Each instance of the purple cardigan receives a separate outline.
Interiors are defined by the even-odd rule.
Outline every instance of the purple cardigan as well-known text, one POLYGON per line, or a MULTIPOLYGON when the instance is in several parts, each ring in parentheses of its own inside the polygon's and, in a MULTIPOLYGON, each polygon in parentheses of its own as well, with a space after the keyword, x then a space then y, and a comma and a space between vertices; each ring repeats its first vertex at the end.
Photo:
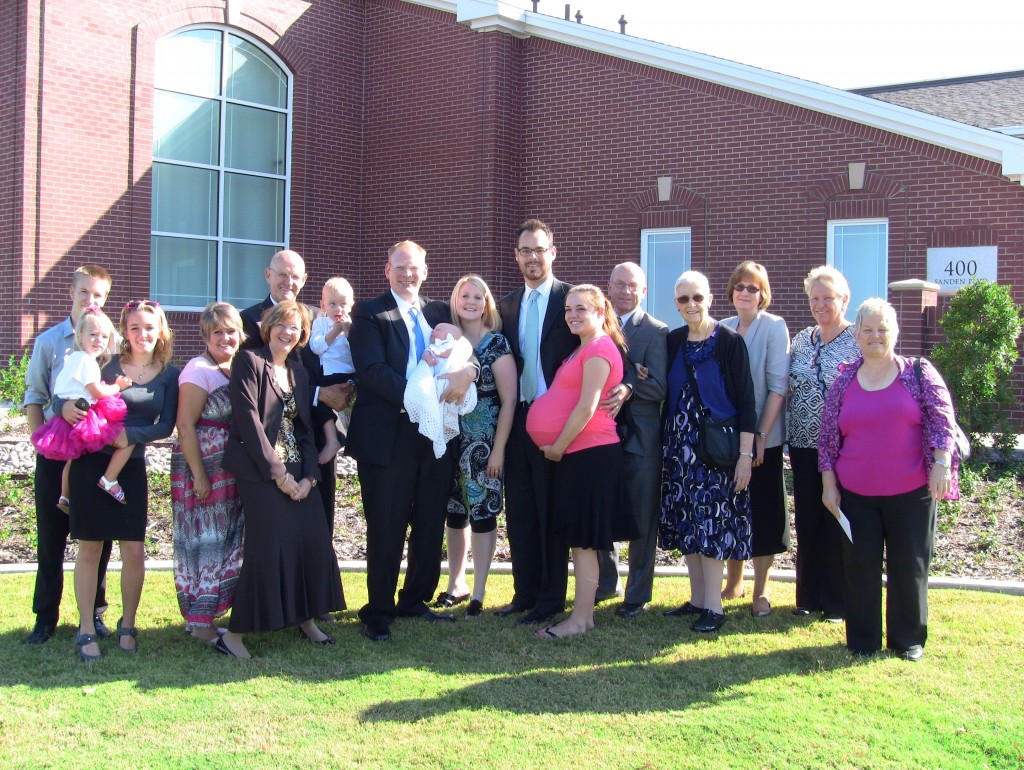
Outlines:
MULTIPOLYGON (((894 356, 899 370, 898 379, 921 406, 923 419, 922 444, 926 473, 930 474, 934 461, 932 448, 944 449, 951 453, 952 479, 950 490, 945 499, 954 500, 959 498, 958 473, 960 463, 955 443, 955 416, 949 392, 940 374, 927 359, 922 359, 920 384, 915 372, 912 359, 894 356)), ((823 409, 818 448, 818 471, 834 471, 842 442, 839 426, 839 416, 845 391, 856 375, 864 359, 859 357, 856 361, 839 365, 840 373, 828 391, 823 409)))

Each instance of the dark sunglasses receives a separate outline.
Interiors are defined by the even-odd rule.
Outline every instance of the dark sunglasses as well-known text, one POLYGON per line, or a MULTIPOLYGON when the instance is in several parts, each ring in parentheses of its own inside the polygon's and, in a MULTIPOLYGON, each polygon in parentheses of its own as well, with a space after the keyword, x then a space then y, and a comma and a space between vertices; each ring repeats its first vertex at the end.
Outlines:
POLYGON ((738 283, 733 286, 733 291, 746 292, 750 294, 754 294, 760 291, 759 287, 755 285, 747 285, 740 283, 738 283))
POLYGON ((148 305, 154 307, 160 307, 160 303, 149 299, 145 299, 141 300, 133 300, 125 303, 125 309, 136 309, 144 305, 148 305))
POLYGON ((692 295, 681 295, 676 297, 676 302, 681 306, 687 305, 691 300, 695 303, 700 304, 705 300, 705 296, 701 294, 696 294, 692 295))

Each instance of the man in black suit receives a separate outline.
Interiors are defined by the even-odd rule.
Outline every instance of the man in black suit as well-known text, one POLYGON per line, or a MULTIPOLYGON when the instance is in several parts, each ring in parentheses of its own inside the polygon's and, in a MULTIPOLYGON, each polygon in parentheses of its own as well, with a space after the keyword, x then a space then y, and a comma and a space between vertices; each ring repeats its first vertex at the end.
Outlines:
MULTIPOLYGON (((241 347, 249 349, 260 349, 263 345, 259 330, 264 311, 285 300, 298 300, 298 295, 308 279, 302 257, 295 251, 283 250, 274 254, 264 274, 270 292, 264 300, 241 311, 240 315, 246 339, 241 347)), ((354 395, 356 387, 350 383, 320 387, 321 369, 319 359, 307 346, 297 347, 290 353, 299 360, 309 375, 313 420, 317 427, 314 433, 317 451, 323 449, 325 438, 321 427, 326 421, 334 419, 334 411, 346 408, 354 395)), ((318 466, 321 479, 317 489, 322 499, 329 530, 333 539, 337 474, 336 458, 318 466)), ((313 319, 321 314, 320 309, 306 305, 313 319)))
POLYGON ((629 543, 629 569, 624 602, 615 612, 621 617, 633 618, 643 613, 652 597, 652 592, 661 500, 660 496, 662 463, 661 412, 667 384, 667 325, 644 312, 640 305, 647 292, 646 276, 638 264, 627 262, 616 266, 609 277, 608 296, 619 319, 628 347, 629 364, 636 371, 637 381, 628 411, 628 433, 623 442, 624 468, 640 536, 629 543))
MULTIPOLYGON (((424 248, 411 241, 401 241, 390 248, 384 272, 391 286, 388 292, 354 305, 349 340, 359 385, 359 396, 354 406, 346 446, 348 454, 357 460, 367 532, 367 573, 368 603, 358 611, 367 637, 374 641, 390 640, 390 625, 396 616, 419 617, 429 621, 454 621, 454 616, 433 612, 426 606, 438 584, 446 507, 454 470, 451 444, 442 458, 435 458, 431 441, 420 434, 403 407, 405 387, 435 324, 452 321, 448 303, 420 298, 419 290, 427 275, 424 248), (407 528, 409 533, 407 575, 396 604, 395 597, 407 528)), ((446 376, 450 384, 440 398, 455 403, 460 402, 479 371, 475 364, 446 376)))
MULTIPOLYGON (((520 225, 516 234, 515 258, 526 284, 501 299, 499 309, 504 333, 509 340, 520 375, 518 401, 513 425, 506 448, 505 481, 507 533, 511 551, 514 591, 512 602, 494 611, 499 617, 526 612, 520 623, 541 623, 564 610, 568 576, 568 544, 548 527, 552 480, 555 463, 548 461, 526 433, 526 418, 531 403, 548 389, 560 364, 579 346, 579 339, 570 332, 564 316, 565 297, 572 285, 555 278, 550 269, 557 254, 550 228, 538 219, 529 219, 520 225), (531 329, 530 313, 535 313, 536 325, 531 329)), ((598 554, 602 572, 598 592, 604 598, 615 593, 618 580, 615 562, 610 552, 598 554)), ((629 390, 621 385, 614 389, 615 396, 602 402, 599 407, 616 411, 629 390)))

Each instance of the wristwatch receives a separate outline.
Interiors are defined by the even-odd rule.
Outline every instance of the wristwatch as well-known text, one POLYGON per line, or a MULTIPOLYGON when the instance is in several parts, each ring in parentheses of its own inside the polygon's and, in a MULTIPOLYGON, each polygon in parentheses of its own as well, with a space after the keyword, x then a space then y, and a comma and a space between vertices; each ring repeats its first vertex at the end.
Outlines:
POLYGON ((766 432, 758 431, 756 435, 760 437, 762 440, 766 439, 767 435, 767 433, 766 432))
POLYGON ((756 459, 756 454, 753 450, 749 452, 740 452, 741 456, 746 456, 752 459, 756 459))
POLYGON ((316 488, 318 484, 318 480, 314 478, 310 479, 311 484, 311 488, 316 488))

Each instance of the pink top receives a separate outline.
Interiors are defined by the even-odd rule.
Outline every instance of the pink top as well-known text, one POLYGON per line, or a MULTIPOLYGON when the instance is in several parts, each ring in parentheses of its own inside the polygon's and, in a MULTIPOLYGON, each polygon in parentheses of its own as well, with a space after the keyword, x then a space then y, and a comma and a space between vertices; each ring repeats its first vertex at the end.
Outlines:
POLYGON ((834 469, 842 487, 856 494, 867 496, 889 496, 909 492, 926 485, 928 480, 922 448, 922 409, 898 378, 885 388, 877 391, 865 391, 855 377, 847 387, 838 421, 842 442, 834 469))
POLYGON ((203 354, 190 360, 181 371, 178 381, 180 385, 188 383, 196 385, 208 393, 212 393, 219 388, 229 385, 229 379, 203 354))
MULTIPOLYGON (((571 413, 580 400, 584 363, 594 356, 607 360, 612 367, 602 390, 602 395, 622 381, 623 373, 622 356, 611 337, 601 335, 571 355, 558 369, 551 387, 533 403, 528 413, 526 427, 528 433, 537 446, 551 445, 557 440, 571 413)), ((615 421, 605 410, 598 409, 578 435, 571 441, 566 450, 566 454, 597 446, 611 444, 619 442, 615 421)))

